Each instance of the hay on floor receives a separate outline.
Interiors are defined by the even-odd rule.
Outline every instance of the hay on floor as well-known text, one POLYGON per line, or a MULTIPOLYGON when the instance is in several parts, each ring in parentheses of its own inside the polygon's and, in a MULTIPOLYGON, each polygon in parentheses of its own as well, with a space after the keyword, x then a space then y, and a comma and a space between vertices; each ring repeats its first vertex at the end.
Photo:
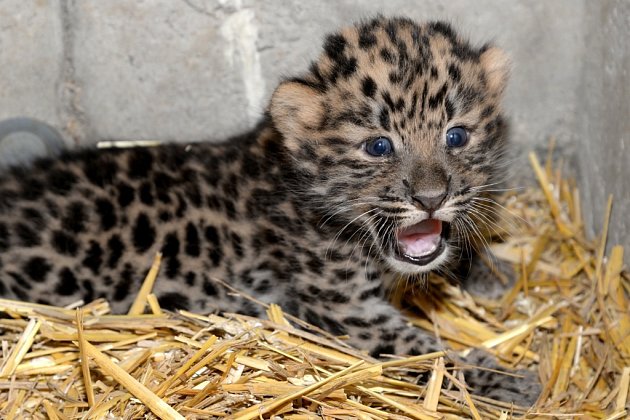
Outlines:
POLYGON ((464 354, 470 347, 485 347, 508 366, 536 370, 545 388, 535 407, 517 407, 481 398, 466 388, 459 366, 446 368, 447 353, 438 353, 378 361, 332 337, 284 314, 277 305, 267 307, 268 319, 256 319, 238 314, 210 315, 163 311, 150 291, 159 268, 159 255, 129 315, 110 315, 107 302, 99 300, 75 310, 0 299, 2 351, 0 369, 0 417, 7 418, 91 419, 96 418, 219 418, 250 419, 274 416, 291 419, 403 419, 473 418, 478 419, 541 418, 627 418, 630 377, 630 277, 624 269, 622 246, 613 246, 609 255, 605 255, 606 235, 612 200, 608 204, 602 237, 592 242, 584 235, 578 188, 547 163, 543 168, 534 155, 529 156, 540 185, 536 188, 504 193, 500 198, 505 214, 497 219, 496 240, 489 245, 497 259, 513 263, 517 282, 500 300, 477 299, 436 277, 426 292, 406 294, 405 299, 427 316, 410 315, 412 323, 436 333, 449 347, 464 354), (418 375, 429 372, 428 385, 416 385, 418 375))

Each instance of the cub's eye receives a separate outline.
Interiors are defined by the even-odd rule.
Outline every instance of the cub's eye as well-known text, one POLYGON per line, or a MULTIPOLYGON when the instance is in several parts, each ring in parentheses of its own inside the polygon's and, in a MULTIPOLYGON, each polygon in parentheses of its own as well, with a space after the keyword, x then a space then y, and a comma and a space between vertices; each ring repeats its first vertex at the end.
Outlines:
POLYGON ((448 147, 457 148, 465 146, 469 140, 467 131, 462 127, 453 127, 448 130, 446 134, 446 143, 448 147))
POLYGON ((374 139, 367 141, 365 145, 365 149, 367 153, 373 156, 385 156, 393 153, 393 146, 391 140, 385 137, 379 137, 374 139))

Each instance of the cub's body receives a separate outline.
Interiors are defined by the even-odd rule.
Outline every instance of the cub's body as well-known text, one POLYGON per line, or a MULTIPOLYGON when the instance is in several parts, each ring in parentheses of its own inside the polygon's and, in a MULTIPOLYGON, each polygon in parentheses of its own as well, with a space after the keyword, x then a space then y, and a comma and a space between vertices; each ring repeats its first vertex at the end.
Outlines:
MULTIPOLYGON (((9 297, 58 305, 105 296, 117 311, 124 311, 132 301, 156 252, 162 252, 164 260, 155 291, 163 307, 260 314, 261 308, 223 288, 220 280, 265 302, 277 302, 288 312, 335 334, 348 334, 352 343, 376 356, 384 353, 415 354, 440 349, 434 337, 412 326, 386 301, 389 286, 397 279, 420 280, 430 270, 445 270, 458 260, 470 237, 478 232, 476 224, 492 218, 486 190, 498 181, 498 170, 505 144, 505 127, 499 104, 508 73, 506 57, 494 47, 475 47, 456 35, 449 25, 439 22, 420 25, 406 19, 377 18, 343 30, 326 38, 323 53, 306 74, 283 82, 273 95, 267 117, 255 131, 221 144, 170 145, 153 148, 71 153, 58 160, 41 161, 28 169, 15 169, 0 176, 0 293, 9 297)), ((484 394, 512 401, 531 401, 537 389, 528 380, 521 384, 503 376, 471 372, 466 380, 484 394)), ((492 359, 484 355, 469 361, 493 366, 492 359)))

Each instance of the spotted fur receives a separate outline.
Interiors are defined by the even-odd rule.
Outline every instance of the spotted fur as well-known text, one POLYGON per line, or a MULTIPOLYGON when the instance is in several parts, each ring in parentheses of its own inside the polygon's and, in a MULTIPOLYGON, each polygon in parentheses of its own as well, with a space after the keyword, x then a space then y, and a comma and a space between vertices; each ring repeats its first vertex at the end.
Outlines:
MULTIPOLYGON (((354 345, 375 354, 419 354, 440 349, 434 337, 407 324, 403 316, 386 301, 389 286, 400 276, 421 280, 422 273, 445 268, 460 256, 463 240, 475 232, 474 215, 488 206, 480 199, 487 187, 498 181, 498 162, 504 152, 506 124, 500 111, 500 101, 509 68, 504 53, 492 46, 475 47, 457 35, 449 25, 440 21, 420 25, 406 19, 378 17, 326 37, 322 54, 304 75, 282 82, 272 97, 267 116, 255 131, 219 144, 166 145, 154 148, 72 152, 57 160, 43 160, 26 169, 14 169, 0 176, 0 294, 8 297, 58 305, 105 297, 119 313, 129 307, 154 255, 160 251, 165 259, 155 290, 163 307, 262 315, 260 307, 223 289, 215 277, 263 301, 280 303, 286 311, 335 334, 349 334, 354 345), (396 257, 396 230, 431 217, 450 225, 441 254, 425 264, 411 264, 396 257), (366 141, 383 135, 392 140, 394 154, 374 157, 365 151, 366 141), (470 142, 460 149, 445 147, 445 131, 459 125, 470 133, 470 142), (445 197, 438 209, 427 210, 414 201, 414 196, 438 193, 445 197)), ((531 402, 538 390, 531 378, 519 382, 499 375, 470 373, 467 382, 486 395, 517 402, 531 402)), ((473 360, 493 367, 493 360, 484 355, 473 360)))

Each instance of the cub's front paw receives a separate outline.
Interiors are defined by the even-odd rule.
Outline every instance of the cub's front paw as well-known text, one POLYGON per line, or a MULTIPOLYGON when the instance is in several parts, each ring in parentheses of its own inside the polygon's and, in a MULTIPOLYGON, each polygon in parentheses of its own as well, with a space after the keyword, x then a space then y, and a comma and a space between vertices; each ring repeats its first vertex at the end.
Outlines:
POLYGON ((463 361, 468 365, 472 366, 463 372, 467 385, 471 388, 472 393, 504 402, 511 403, 528 408, 534 405, 541 391, 541 384, 536 374, 528 370, 520 370, 514 371, 503 368, 497 362, 494 356, 481 350, 473 350, 463 361), (495 370, 500 372, 492 372, 495 370))
POLYGON ((460 279, 463 289, 475 297, 480 297, 485 299, 496 300, 504 296, 513 286, 517 278, 512 264, 499 259, 488 253, 483 253, 483 255, 474 254, 469 260, 462 261, 454 274, 460 279))

